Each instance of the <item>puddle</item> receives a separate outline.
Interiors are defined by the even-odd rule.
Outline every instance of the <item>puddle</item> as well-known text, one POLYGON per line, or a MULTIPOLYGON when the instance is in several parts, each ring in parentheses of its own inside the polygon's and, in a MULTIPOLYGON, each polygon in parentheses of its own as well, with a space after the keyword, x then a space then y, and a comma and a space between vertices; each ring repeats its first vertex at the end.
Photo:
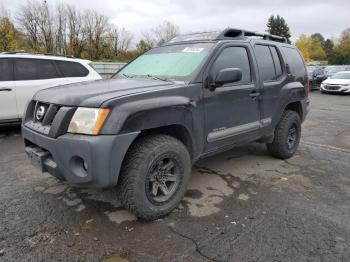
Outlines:
POLYGON ((233 195, 234 191, 231 187, 229 187, 224 179, 218 175, 212 174, 203 174, 199 173, 197 168, 193 168, 191 180, 188 189, 188 193, 186 194, 184 199, 188 206, 190 215, 199 217, 206 216, 216 213, 220 211, 219 207, 217 205, 223 201, 224 197, 227 197, 233 195))

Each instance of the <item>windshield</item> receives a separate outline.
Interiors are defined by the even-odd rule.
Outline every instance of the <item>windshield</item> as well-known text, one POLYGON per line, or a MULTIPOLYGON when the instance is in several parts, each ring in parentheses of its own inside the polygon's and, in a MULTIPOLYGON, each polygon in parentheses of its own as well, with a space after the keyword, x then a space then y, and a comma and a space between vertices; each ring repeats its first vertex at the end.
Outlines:
POLYGON ((195 44, 186 44, 166 46, 153 49, 136 59, 126 66, 113 77, 116 78, 121 78, 119 77, 128 78, 130 77, 134 78, 147 77, 162 80, 173 80, 184 81, 195 71, 206 56, 213 45, 213 43, 197 43, 195 44))
POLYGON ((331 78, 334 79, 350 79, 350 72, 346 73, 341 72, 339 73, 334 74, 331 78))

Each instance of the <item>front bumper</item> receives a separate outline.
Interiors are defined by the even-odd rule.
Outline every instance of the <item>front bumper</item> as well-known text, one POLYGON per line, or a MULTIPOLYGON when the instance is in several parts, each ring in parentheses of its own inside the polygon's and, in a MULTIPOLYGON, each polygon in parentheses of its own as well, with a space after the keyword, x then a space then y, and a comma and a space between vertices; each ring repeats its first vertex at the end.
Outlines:
POLYGON ((341 86, 339 89, 335 90, 331 90, 321 85, 320 87, 320 91, 324 92, 325 93, 350 93, 350 86, 341 86))
POLYGON ((58 178, 63 179, 76 186, 104 188, 114 186, 117 184, 120 169, 125 155, 129 147, 140 132, 136 132, 119 135, 103 135, 95 136, 72 134, 67 133, 56 138, 49 137, 34 131, 23 125, 22 126, 22 133, 25 143, 27 155, 31 158, 32 163, 40 167, 43 172, 48 172, 58 178))

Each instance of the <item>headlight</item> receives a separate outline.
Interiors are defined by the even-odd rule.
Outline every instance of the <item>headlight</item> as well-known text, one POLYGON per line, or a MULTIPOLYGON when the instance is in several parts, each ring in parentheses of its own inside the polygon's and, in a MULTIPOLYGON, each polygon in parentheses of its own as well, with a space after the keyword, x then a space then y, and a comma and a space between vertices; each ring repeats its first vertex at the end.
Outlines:
POLYGON ((78 108, 74 114, 72 118, 68 128, 68 132, 73 133, 87 134, 91 135, 95 135, 99 134, 100 130, 102 127, 110 111, 109 109, 105 109, 101 108, 100 109, 92 108, 78 108))
POLYGON ((323 83, 322 83, 321 83, 320 87, 321 86, 323 89, 325 84, 323 83))

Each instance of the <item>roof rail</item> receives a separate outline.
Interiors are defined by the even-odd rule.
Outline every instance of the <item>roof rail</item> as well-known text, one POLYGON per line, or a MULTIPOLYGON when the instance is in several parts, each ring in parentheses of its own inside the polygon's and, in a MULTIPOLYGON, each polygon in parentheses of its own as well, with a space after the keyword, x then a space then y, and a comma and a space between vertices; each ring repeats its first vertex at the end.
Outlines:
POLYGON ((268 34, 259 33, 252 31, 245 30, 232 28, 227 28, 222 31, 214 31, 200 32, 181 35, 176 36, 167 43, 183 42, 196 41, 206 41, 225 40, 237 38, 254 37, 261 37, 262 39, 284 43, 288 43, 288 40, 284 37, 268 34))
POLYGON ((66 55, 57 53, 39 53, 33 52, 33 53, 22 50, 17 50, 19 51, 15 51, 1 52, 0 54, 23 54, 34 55, 38 55, 55 56, 60 57, 73 58, 77 58, 75 57, 70 55, 66 55))
POLYGON ((14 54, 25 53, 29 53, 24 50, 19 50, 17 51, 5 51, 0 53, 3 54, 14 54))

